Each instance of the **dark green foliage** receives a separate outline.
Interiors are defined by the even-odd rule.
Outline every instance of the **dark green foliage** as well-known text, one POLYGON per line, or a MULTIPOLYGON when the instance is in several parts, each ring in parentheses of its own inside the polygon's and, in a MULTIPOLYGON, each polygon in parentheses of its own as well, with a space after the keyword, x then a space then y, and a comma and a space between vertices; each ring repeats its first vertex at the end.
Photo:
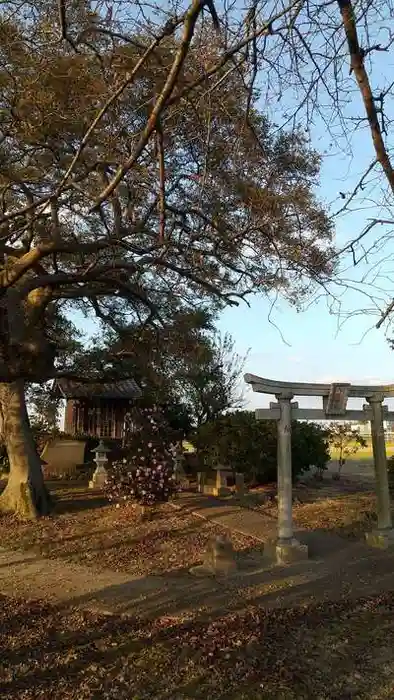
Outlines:
POLYGON ((394 455, 390 456, 387 461, 388 472, 389 486, 391 491, 394 491, 394 455))
POLYGON ((167 419, 175 429, 177 425, 185 436, 192 427, 214 419, 227 410, 243 407, 242 385, 242 374, 244 359, 236 353, 233 340, 228 333, 221 337, 215 327, 216 315, 215 308, 208 309, 176 311, 163 325, 141 327, 137 324, 131 324, 120 329, 118 334, 103 327, 100 336, 94 339, 93 345, 75 356, 75 370, 82 376, 96 375, 101 378, 105 376, 112 380, 133 377, 142 388, 144 405, 160 404, 168 412, 167 419))
POLYGON ((317 424, 313 423, 294 421, 292 425, 292 449, 293 473, 299 473, 309 468, 309 465, 313 465, 321 471, 327 468, 327 464, 330 459, 330 454, 326 430, 317 424))
MULTIPOLYGON (((275 421, 257 421, 253 412, 237 411, 200 426, 194 435, 192 441, 198 451, 202 468, 209 469, 219 464, 229 466, 236 472, 243 472, 250 482, 258 484, 276 480, 277 451, 277 425, 275 421)), ((326 432, 316 424, 300 422, 293 422, 292 431, 292 457, 293 477, 296 478, 313 464, 323 470, 330 458, 327 445, 326 432)))
POLYGON ((8 455, 6 448, 4 444, 0 444, 0 473, 4 473, 7 474, 9 473, 10 467, 8 455))
POLYGON ((48 382, 40 385, 37 384, 27 387, 26 396, 27 403, 29 408, 30 422, 43 431, 52 432, 58 429, 60 410, 60 399, 53 396, 52 388, 52 382, 48 382))
POLYGON ((162 404, 161 408, 171 430, 181 439, 188 435, 192 428, 192 418, 185 405, 177 402, 162 404))

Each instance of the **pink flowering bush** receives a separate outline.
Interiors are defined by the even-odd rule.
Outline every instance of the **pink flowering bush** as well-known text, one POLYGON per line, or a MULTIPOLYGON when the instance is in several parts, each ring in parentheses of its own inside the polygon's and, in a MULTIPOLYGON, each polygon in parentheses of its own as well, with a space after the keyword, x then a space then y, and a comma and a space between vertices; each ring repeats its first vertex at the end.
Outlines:
POLYGON ((112 502, 119 503, 131 501, 147 506, 165 502, 178 490, 174 472, 173 434, 166 422, 160 409, 155 406, 153 408, 143 409, 127 417, 125 439, 125 456, 122 461, 115 462, 109 471, 105 489, 108 499, 112 502))

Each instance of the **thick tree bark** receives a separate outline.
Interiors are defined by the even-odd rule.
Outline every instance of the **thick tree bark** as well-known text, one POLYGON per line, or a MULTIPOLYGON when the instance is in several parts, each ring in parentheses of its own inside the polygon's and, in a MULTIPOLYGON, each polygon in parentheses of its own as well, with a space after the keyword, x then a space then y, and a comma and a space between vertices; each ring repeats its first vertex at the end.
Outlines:
POLYGON ((10 470, 8 482, 3 492, 0 496, 0 512, 8 512, 13 513, 23 518, 32 519, 48 514, 50 510, 50 498, 44 483, 40 459, 37 453, 28 417, 25 400, 24 383, 21 379, 12 383, 0 384, 0 430, 6 446, 10 464, 10 470))

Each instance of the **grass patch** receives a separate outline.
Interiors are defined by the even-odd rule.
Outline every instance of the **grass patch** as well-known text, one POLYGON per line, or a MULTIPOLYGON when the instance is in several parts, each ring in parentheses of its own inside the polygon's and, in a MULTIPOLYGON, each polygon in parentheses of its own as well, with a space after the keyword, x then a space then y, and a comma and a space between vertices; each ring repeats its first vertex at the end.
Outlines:
MULTIPOLYGON (((346 457, 347 461, 361 461, 368 460, 373 461, 372 443, 369 441, 367 448, 361 448, 357 450, 358 451, 346 457)), ((388 457, 394 455, 394 442, 390 441, 386 441, 386 452, 388 457)), ((332 460, 337 460, 339 455, 339 450, 333 448, 330 452, 332 460)))

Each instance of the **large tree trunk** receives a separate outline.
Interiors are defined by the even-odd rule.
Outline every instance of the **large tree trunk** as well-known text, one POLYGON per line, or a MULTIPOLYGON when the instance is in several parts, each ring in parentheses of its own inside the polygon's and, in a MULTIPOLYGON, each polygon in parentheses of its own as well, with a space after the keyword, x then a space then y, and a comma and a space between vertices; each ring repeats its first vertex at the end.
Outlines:
POLYGON ((19 380, 8 384, 0 383, 0 430, 5 443, 10 464, 10 470, 8 482, 0 498, 0 512, 10 512, 24 518, 36 518, 41 515, 47 515, 50 510, 50 498, 44 483, 40 459, 37 453, 27 413, 23 380, 19 380))

